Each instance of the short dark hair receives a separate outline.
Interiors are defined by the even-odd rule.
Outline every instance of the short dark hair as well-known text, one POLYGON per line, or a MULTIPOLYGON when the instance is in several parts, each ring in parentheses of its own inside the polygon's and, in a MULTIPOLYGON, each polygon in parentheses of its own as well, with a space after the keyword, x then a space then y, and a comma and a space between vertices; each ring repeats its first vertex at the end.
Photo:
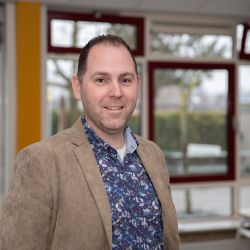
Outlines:
POLYGON ((98 44, 105 44, 115 46, 122 46, 126 48, 130 54, 133 60, 135 68, 136 73, 138 74, 138 71, 136 61, 128 44, 120 37, 115 35, 112 35, 108 34, 110 35, 102 35, 92 38, 83 48, 80 54, 78 61, 77 76, 80 82, 82 76, 86 71, 87 63, 87 59, 91 48, 98 44))

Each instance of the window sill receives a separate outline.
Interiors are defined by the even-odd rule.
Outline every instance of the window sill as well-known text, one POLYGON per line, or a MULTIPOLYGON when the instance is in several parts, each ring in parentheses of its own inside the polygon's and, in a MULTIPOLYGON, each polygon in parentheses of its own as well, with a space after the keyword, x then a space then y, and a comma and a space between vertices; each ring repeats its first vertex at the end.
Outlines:
POLYGON ((193 221, 187 222, 183 222, 179 223, 179 230, 180 236, 182 243, 201 242, 206 242, 210 241, 223 240, 236 239, 240 225, 241 220, 239 219, 225 219, 227 220, 220 219, 216 219, 218 220, 208 221, 201 221, 197 222, 193 221))
POLYGON ((241 221, 238 219, 228 219, 226 220, 207 221, 193 222, 195 221, 189 222, 180 222, 179 225, 179 232, 182 234, 187 233, 204 232, 232 230, 238 229, 241 221))

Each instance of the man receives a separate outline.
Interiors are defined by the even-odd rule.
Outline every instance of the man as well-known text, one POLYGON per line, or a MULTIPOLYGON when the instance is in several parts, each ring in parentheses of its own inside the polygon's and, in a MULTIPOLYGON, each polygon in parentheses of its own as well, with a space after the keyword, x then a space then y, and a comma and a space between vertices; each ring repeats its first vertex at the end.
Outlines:
POLYGON ((72 86, 76 99, 81 100, 84 110, 84 115, 70 128, 44 141, 32 145, 21 151, 18 156, 11 183, 10 190, 4 208, 1 221, 0 249, 74 249, 78 250, 113 249, 165 249, 174 250, 179 249, 179 240, 176 216, 169 187, 169 178, 162 152, 155 144, 133 134, 126 124, 130 118, 135 108, 140 81, 138 74, 135 60, 127 44, 119 37, 109 35, 93 38, 83 49, 79 58, 77 75, 72 78, 72 86))

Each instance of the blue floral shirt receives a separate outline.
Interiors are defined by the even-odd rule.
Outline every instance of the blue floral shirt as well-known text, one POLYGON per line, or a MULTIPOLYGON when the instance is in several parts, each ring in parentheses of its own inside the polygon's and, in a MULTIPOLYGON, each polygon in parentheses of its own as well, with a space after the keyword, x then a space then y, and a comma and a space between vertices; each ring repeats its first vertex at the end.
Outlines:
POLYGON ((151 250, 156 249, 163 249, 163 231, 161 206, 154 188, 151 181, 138 156, 136 150, 138 143, 128 126, 125 131, 126 147, 126 154, 123 161, 119 158, 117 151, 95 134, 93 130, 89 126, 84 117, 82 119, 83 125, 99 166, 110 204, 112 216, 112 249, 120 250, 125 249, 147 249, 151 250))

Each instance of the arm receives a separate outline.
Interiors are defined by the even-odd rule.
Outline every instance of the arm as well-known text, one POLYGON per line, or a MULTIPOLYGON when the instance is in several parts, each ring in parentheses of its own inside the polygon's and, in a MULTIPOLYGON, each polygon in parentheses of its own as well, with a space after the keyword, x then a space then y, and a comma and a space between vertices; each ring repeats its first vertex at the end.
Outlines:
POLYGON ((33 150, 31 147, 23 151, 18 155, 16 165, 13 172, 9 192, 3 207, 0 223, 0 249, 12 250, 19 249, 27 249, 31 250, 34 249, 38 250, 46 248, 50 225, 50 220, 52 208, 52 200, 48 176, 44 163, 40 158, 39 150, 33 150))

